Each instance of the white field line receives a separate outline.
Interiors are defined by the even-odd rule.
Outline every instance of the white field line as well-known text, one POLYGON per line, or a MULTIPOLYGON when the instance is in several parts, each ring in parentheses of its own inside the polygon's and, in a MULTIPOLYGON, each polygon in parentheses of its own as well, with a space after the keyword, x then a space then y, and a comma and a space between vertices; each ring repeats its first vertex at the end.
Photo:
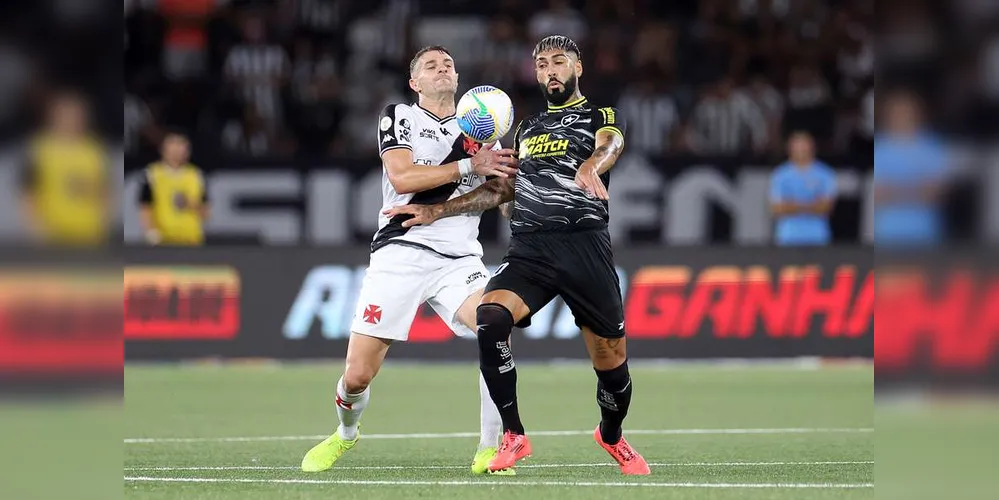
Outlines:
MULTIPOLYGON (((835 466, 872 465, 875 461, 804 461, 800 462, 698 462, 676 463, 649 463, 654 467, 730 467, 785 466, 835 466)), ((300 470, 300 467, 290 466, 199 466, 185 467, 125 467, 124 472, 136 472, 199 471, 283 471, 300 470)), ((467 469, 469 465, 440 465, 438 466, 356 466, 336 467, 336 470, 460 470, 467 469)), ((570 468, 611 467, 617 465, 610 463, 577 463, 575 464, 533 464, 517 465, 518 469, 545 468, 570 468)))
MULTIPOLYGON (((626 435, 727 435, 748 434, 752 435, 767 434, 804 434, 827 433, 872 433, 874 428, 761 428, 759 429, 672 429, 650 430, 625 430, 626 435)), ((181 438, 124 438, 124 444, 189 443, 218 442, 253 442, 276 441, 308 441, 325 439, 329 435, 301 435, 297 436, 262 436, 240 437, 203 437, 181 438)), ((425 439, 470 438, 480 437, 478 432, 457 432, 455 433, 416 433, 394 434, 362 434, 363 439, 425 439)), ((541 436, 546 437, 591 435, 594 430, 571 430, 567 431, 539 431, 529 432, 528 436, 541 436)))
POLYGON ((189 483, 231 483, 281 484, 342 485, 393 486, 403 485, 442 486, 548 486, 571 487, 621 487, 644 488, 679 488, 756 489, 849 489, 874 488, 874 483, 681 483, 633 482, 584 482, 562 481, 473 481, 469 480, 459 481, 378 480, 359 480, 259 479, 229 478, 185 478, 133 476, 123 478, 127 482, 166 482, 189 483))

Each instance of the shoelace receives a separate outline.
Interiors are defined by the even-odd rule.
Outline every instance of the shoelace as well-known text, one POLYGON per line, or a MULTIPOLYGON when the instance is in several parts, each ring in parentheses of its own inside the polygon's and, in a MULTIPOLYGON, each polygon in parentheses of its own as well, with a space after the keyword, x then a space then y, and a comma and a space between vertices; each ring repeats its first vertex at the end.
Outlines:
POLYGON ((508 433, 504 438, 498 450, 498 454, 499 453, 510 450, 513 442, 512 435, 508 433))
POLYGON ((633 449, 623 439, 614 447, 616 452, 622 457, 624 461, 629 462, 635 459, 636 455, 633 449))

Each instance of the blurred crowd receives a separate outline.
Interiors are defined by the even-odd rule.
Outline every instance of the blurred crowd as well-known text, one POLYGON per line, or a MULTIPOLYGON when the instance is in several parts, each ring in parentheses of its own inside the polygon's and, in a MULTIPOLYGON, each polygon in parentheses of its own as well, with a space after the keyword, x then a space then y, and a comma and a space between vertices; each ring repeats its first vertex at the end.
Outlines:
POLYGON ((530 55, 533 44, 545 34, 558 33, 573 37, 583 49, 584 74, 580 87, 591 100, 618 106, 630 121, 629 149, 650 154, 780 154, 790 130, 811 131, 823 154, 857 152, 869 155, 874 125, 874 7, 868 0, 498 0, 491 2, 461 0, 125 0, 125 145, 127 153, 152 152, 165 129, 178 129, 192 136, 195 150, 222 147, 226 153, 251 156, 334 155, 346 157, 374 157, 376 152, 372 129, 377 113, 387 103, 414 100, 407 86, 409 59, 419 46, 439 43, 452 48, 460 75, 460 91, 479 84, 494 84, 512 95, 519 119, 542 108, 543 102, 534 77, 530 55))

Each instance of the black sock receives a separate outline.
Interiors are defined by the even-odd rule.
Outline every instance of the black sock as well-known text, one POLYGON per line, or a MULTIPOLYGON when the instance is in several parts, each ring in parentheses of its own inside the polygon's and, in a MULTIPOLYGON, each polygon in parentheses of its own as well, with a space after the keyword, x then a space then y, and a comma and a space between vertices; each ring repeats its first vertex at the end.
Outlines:
POLYGON ((632 392, 632 385, 627 360, 622 365, 607 371, 595 370, 598 379, 597 390, 597 402, 600 407, 602 417, 600 425, 600 433, 604 442, 612 445, 617 443, 622 435, 622 424, 627 415, 631 400, 632 392))
POLYGON ((513 318, 511 312, 504 307, 497 304, 482 304, 477 309, 477 322, 478 328, 477 337, 480 354, 480 369, 493 401, 496 405, 503 421, 504 430, 519 434, 524 434, 524 429, 520 419, 516 394, 517 375, 509 343, 509 339, 513 326, 513 318))

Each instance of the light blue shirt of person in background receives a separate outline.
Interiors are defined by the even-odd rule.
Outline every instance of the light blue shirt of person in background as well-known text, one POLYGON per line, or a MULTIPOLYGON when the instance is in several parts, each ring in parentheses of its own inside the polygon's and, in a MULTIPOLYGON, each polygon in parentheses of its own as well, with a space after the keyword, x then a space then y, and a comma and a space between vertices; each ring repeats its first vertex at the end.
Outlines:
POLYGON ((885 106, 886 128, 875 137, 874 158, 875 207, 874 218, 875 244, 880 247, 922 247, 941 243, 945 234, 940 202, 949 167, 946 147, 938 138, 924 129, 919 102, 909 93, 897 93, 889 96, 885 106))
POLYGON ((946 154, 943 146, 931 136, 927 134, 907 140, 901 140, 889 137, 877 137, 875 144, 875 187, 883 193, 893 193, 882 198, 875 210, 874 229, 876 245, 927 245, 939 243, 943 236, 943 221, 934 190, 943 183, 946 171, 946 154))
POLYGON ((826 164, 816 160, 814 154, 814 140, 806 133, 800 132, 791 136, 788 142, 790 160, 777 168, 772 175, 770 189, 770 203, 772 212, 776 220, 775 243, 780 246, 818 246, 831 244, 832 238, 829 217, 836 194, 836 175, 834 170, 826 164))

